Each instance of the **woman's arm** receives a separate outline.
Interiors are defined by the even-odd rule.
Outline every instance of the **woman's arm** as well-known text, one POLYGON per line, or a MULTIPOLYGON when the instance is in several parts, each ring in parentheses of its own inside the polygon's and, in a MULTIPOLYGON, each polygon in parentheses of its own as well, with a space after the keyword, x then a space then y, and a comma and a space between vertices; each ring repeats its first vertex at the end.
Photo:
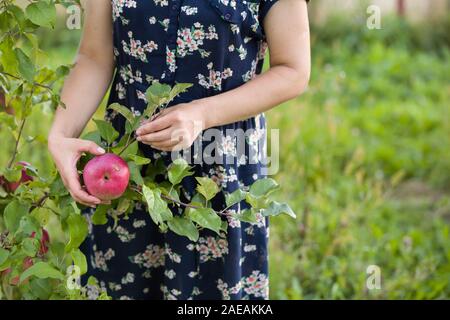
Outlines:
POLYGON ((264 20, 264 27, 270 52, 270 69, 256 78, 237 88, 224 93, 167 109, 155 120, 145 124, 138 130, 138 140, 148 144, 155 148, 167 151, 190 146, 200 132, 195 132, 195 121, 203 123, 203 129, 235 122, 246 119, 268 110, 281 103, 297 96, 304 91, 309 80, 310 70, 310 49, 309 26, 306 1, 292 0, 279 0, 270 10, 264 20), (184 132, 181 144, 174 136, 180 137, 180 132, 184 132))
POLYGON ((114 70, 114 61, 112 37, 111 5, 109 0, 87 0, 85 25, 75 65, 65 82, 62 92, 62 99, 66 108, 59 107, 56 113, 53 124, 49 134, 48 141, 49 150, 53 157, 64 183, 76 201, 92 206, 101 203, 99 199, 91 196, 82 189, 76 169, 76 163, 83 152, 89 152, 97 155, 105 152, 93 142, 77 139, 100 104, 110 84, 114 70))

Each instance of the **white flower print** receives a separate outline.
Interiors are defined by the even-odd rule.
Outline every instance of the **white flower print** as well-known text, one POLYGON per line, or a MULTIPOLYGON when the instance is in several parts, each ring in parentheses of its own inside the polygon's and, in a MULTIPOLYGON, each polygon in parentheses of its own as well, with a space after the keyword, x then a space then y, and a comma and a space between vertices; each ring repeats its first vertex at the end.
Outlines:
POLYGON ((177 67, 176 65, 175 50, 170 50, 167 46, 166 49, 166 62, 169 67, 170 72, 174 73, 177 67))
POLYGON ((244 252, 249 252, 256 251, 256 245, 245 244, 244 248, 244 252))
POLYGON ((200 237, 197 243, 193 244, 190 244, 187 246, 188 250, 194 250, 194 249, 198 251, 200 255, 200 262, 204 263, 205 262, 218 259, 223 257, 228 254, 228 243, 226 239, 217 237, 207 236, 209 237, 200 237))
POLYGON ((258 270, 254 270, 251 275, 247 277, 243 277, 241 281, 243 290, 246 294, 251 295, 257 298, 261 298, 268 299, 268 292, 269 288, 268 283, 268 279, 267 275, 263 273, 258 270))
POLYGON ((130 64, 126 65, 128 66, 122 66, 119 68, 119 72, 120 76, 126 84, 131 84, 135 82, 141 83, 143 82, 142 73, 140 70, 136 70, 135 74, 133 73, 132 68, 130 64))
POLYGON ((174 279, 176 275, 176 272, 172 269, 170 270, 165 270, 164 273, 165 276, 170 279, 174 279))
POLYGON ((110 290, 113 291, 118 291, 122 289, 122 286, 119 284, 113 282, 109 282, 108 285, 110 290))
POLYGON ((126 89, 123 85, 122 83, 118 82, 116 85, 116 91, 118 98, 118 99, 122 100, 126 98, 126 89))
POLYGON ((235 137, 230 135, 222 135, 220 143, 218 147, 218 151, 219 155, 231 156, 235 157, 237 152, 236 141, 235 137))
POLYGON ((178 300, 178 296, 182 294, 181 293, 179 290, 173 289, 169 291, 168 287, 164 285, 161 285, 160 289, 163 294, 165 300, 178 300))
POLYGON ((168 6, 169 4, 168 0, 153 0, 155 4, 156 5, 160 5, 161 7, 168 6))
POLYGON ((103 251, 97 250, 95 244, 93 248, 94 252, 94 256, 91 260, 93 269, 99 269, 103 271, 108 271, 109 269, 107 263, 110 260, 115 256, 115 254, 114 250, 110 248, 104 253, 103 251))
POLYGON ((222 72, 214 70, 213 67, 213 63, 208 63, 207 67, 209 71, 209 76, 207 77, 201 74, 198 74, 197 78, 199 79, 199 84, 203 87, 207 89, 211 89, 211 88, 215 90, 220 91, 222 90, 222 84, 223 80, 227 79, 233 76, 233 72, 231 68, 227 68, 222 71, 222 72))
POLYGON ((169 26, 170 20, 171 19, 165 19, 161 21, 159 21, 159 22, 162 27, 163 25, 164 31, 168 32, 167 31, 169 26))
POLYGON ((229 229, 230 228, 240 228, 241 226, 241 221, 235 217, 236 213, 236 211, 234 210, 227 210, 225 213, 227 220, 229 229))
POLYGON ((135 279, 135 275, 132 273, 128 272, 121 280, 122 285, 123 284, 134 283, 135 279))
POLYGON ((178 254, 173 252, 171 248, 170 248, 168 244, 166 244, 165 247, 165 253, 169 259, 173 262, 177 263, 181 263, 181 256, 178 254))
POLYGON ((137 264, 146 268, 156 268, 162 266, 164 266, 165 262, 165 258, 164 254, 165 250, 161 247, 153 244, 149 244, 144 252, 131 257, 130 258, 131 262, 137 264))
POLYGON ((128 35, 129 39, 129 43, 122 39, 123 52, 143 62, 148 62, 146 54, 158 50, 158 45, 153 41, 148 41, 144 44, 142 44, 141 40, 137 40, 133 38, 133 32, 129 30, 128 35))
POLYGON ((144 220, 134 220, 133 223, 133 227, 137 229, 137 228, 141 228, 146 226, 146 221, 144 220))
POLYGON ((136 8, 136 1, 134 0, 112 0, 112 13, 113 19, 115 22, 117 18, 121 18, 123 24, 127 24, 129 20, 124 19, 121 15, 123 13, 123 9, 124 7, 129 8, 136 8))
POLYGON ((185 14, 191 16, 189 15, 194 15, 198 13, 198 8, 196 7, 186 6, 182 6, 181 9, 181 11, 185 13, 185 14))
POLYGON ((257 69, 258 61, 259 60, 253 60, 252 62, 251 69, 244 74, 242 76, 243 81, 246 82, 247 82, 255 78, 257 69))
POLYGON ((107 232, 110 233, 114 231, 117 235, 119 239, 123 242, 129 242, 133 240, 136 236, 134 233, 131 233, 122 226, 118 225, 115 229, 113 229, 110 227, 107 228, 107 232))
POLYGON ((200 53, 201 57, 207 57, 210 53, 201 48, 203 44, 205 39, 209 40, 218 39, 215 27, 211 25, 208 29, 208 33, 204 31, 204 26, 197 22, 190 28, 182 28, 178 30, 177 47, 177 57, 185 57, 186 55, 190 55, 197 51, 200 53))
POLYGON ((152 24, 156 24, 157 20, 155 16, 153 16, 149 18, 149 23, 152 24))

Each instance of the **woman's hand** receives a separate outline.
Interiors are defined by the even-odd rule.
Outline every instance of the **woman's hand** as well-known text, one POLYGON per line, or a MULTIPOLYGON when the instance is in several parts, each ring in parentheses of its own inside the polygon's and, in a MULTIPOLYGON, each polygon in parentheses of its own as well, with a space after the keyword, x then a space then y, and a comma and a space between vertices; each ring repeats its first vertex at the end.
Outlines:
POLYGON ((49 137, 48 143, 48 147, 65 186, 67 188, 74 200, 85 205, 92 207, 102 203, 101 200, 87 193, 81 186, 79 177, 76 166, 78 161, 83 153, 86 152, 96 155, 101 155, 105 153, 105 150, 93 142, 86 140, 62 137, 49 137))
POLYGON ((156 115, 151 119, 143 123, 136 132, 137 136, 137 140, 156 149, 164 151, 176 151, 189 148, 204 129, 205 125, 203 106, 197 102, 182 104, 165 109, 156 115))

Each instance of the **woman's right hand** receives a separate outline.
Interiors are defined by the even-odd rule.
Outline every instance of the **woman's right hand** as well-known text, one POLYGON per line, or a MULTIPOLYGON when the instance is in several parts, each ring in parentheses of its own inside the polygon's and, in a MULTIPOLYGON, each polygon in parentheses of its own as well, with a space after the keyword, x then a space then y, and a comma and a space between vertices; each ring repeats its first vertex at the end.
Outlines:
POLYGON ((48 142, 48 147, 64 184, 74 200, 87 206, 94 207, 102 203, 102 201, 88 193, 82 188, 76 166, 78 161, 83 153, 90 153, 94 155, 101 155, 105 153, 105 150, 92 141, 59 136, 57 137, 49 137, 48 142))

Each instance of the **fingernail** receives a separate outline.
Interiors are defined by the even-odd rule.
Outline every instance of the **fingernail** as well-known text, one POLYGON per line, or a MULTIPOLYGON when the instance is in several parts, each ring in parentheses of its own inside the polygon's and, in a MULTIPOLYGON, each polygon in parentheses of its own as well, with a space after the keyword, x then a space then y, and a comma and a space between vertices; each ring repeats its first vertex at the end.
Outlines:
POLYGON ((140 137, 135 138, 138 140, 136 141, 141 141, 143 139, 140 137))
POLYGON ((106 152, 102 147, 98 147, 97 150, 99 153, 105 153, 106 152))

